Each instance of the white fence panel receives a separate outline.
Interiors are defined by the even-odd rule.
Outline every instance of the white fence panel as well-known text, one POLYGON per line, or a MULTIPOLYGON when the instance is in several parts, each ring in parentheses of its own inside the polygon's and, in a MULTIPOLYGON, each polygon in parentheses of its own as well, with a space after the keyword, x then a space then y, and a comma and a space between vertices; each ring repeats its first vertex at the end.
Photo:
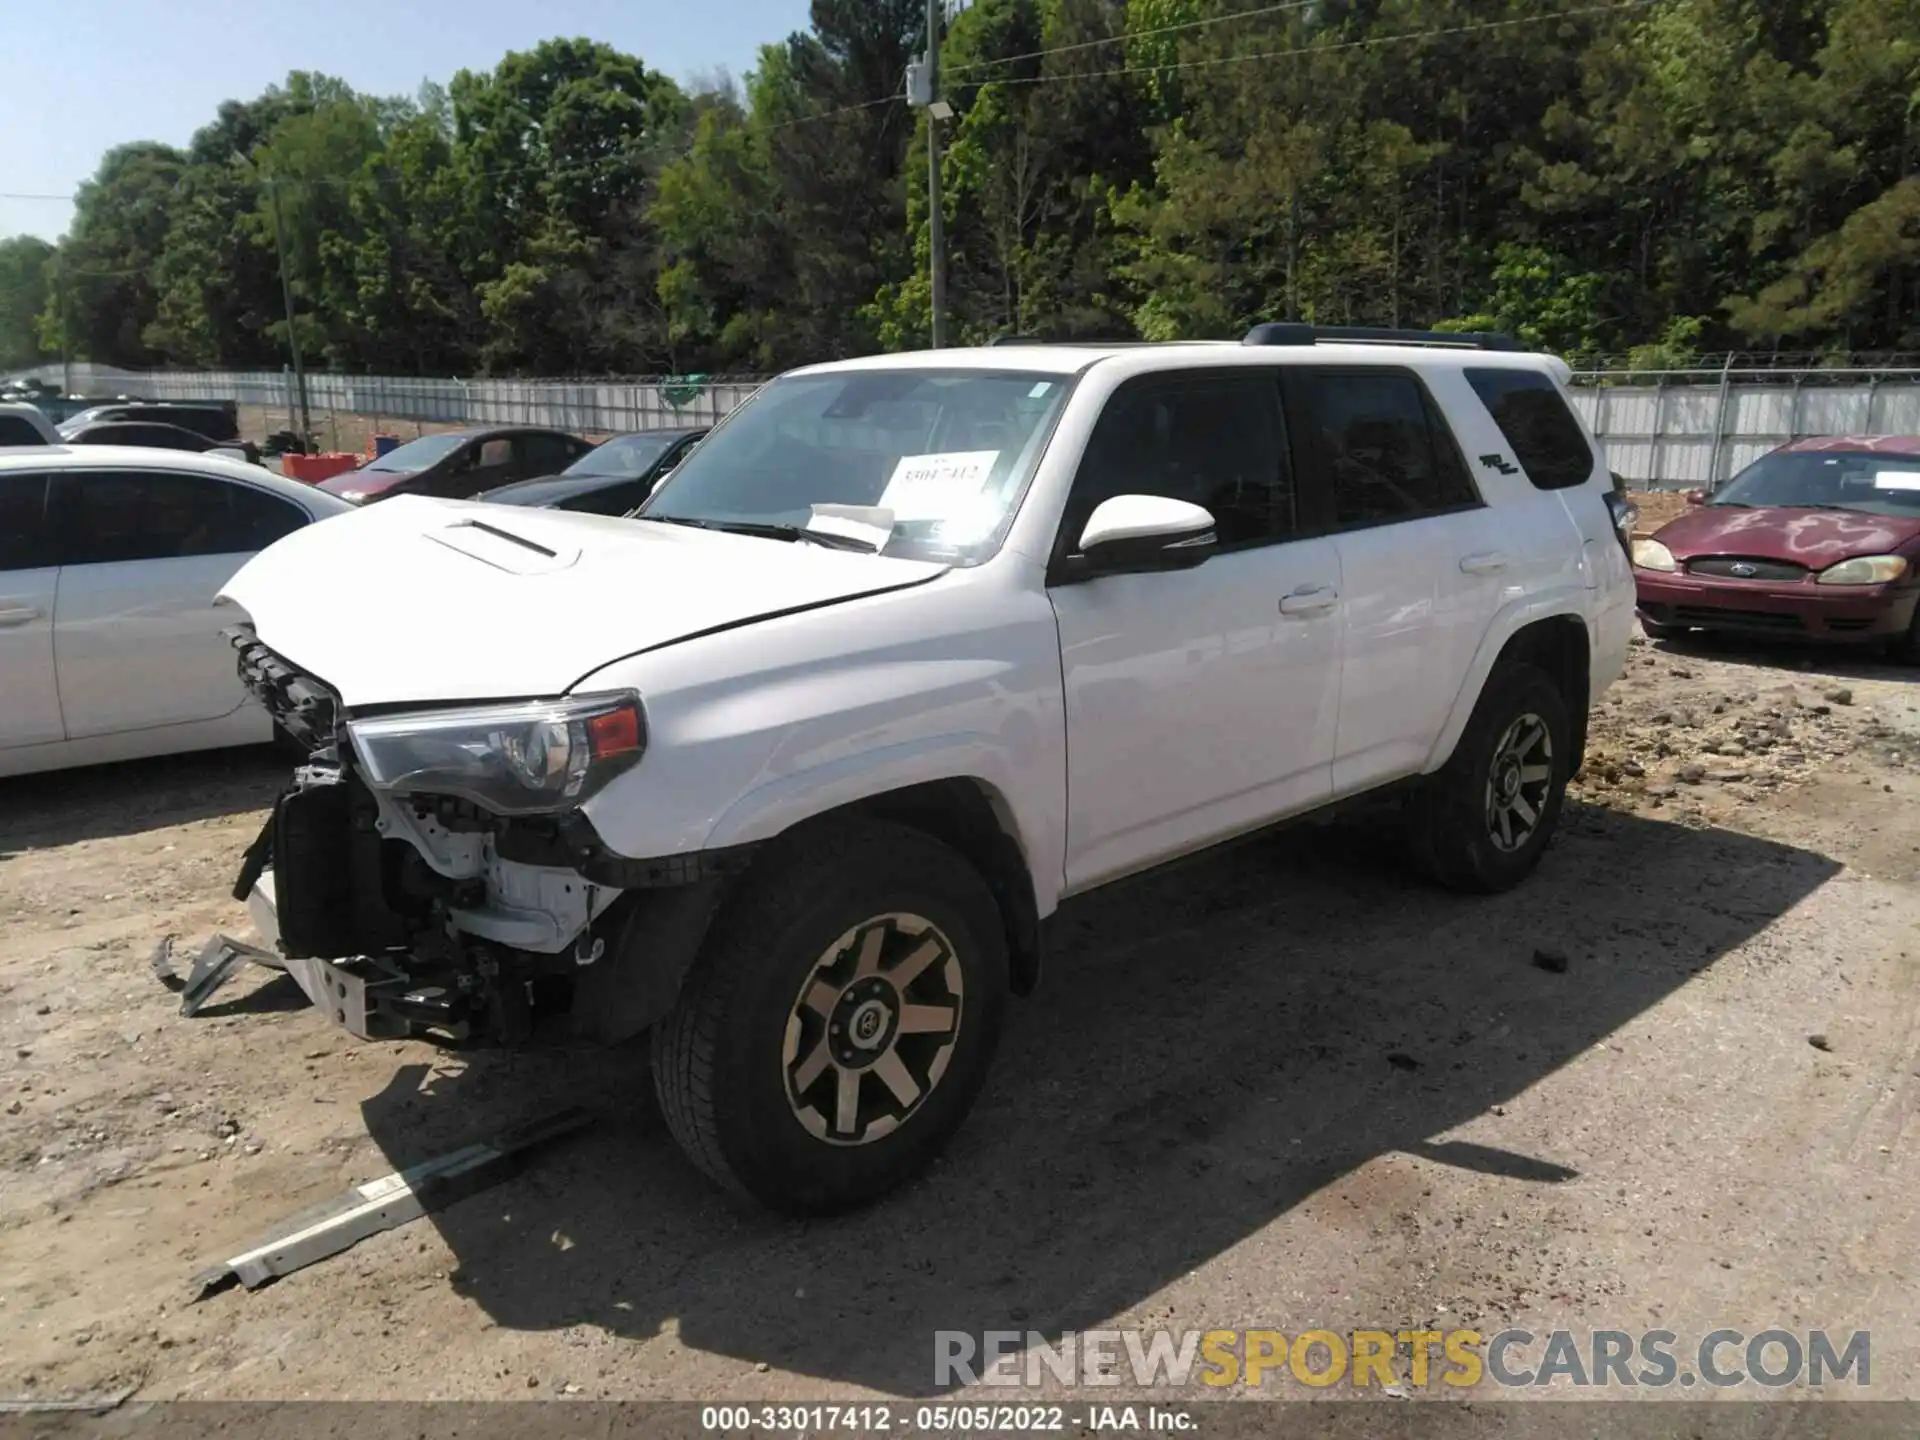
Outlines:
POLYGON ((1574 375, 1576 407, 1607 451, 1610 466, 1638 488, 1673 489, 1718 484, 1772 449, 1791 440, 1814 435, 1920 435, 1920 371, 1809 370, 1793 373, 1730 370, 1726 372, 1680 372, 1653 375, 1598 372, 1574 375))

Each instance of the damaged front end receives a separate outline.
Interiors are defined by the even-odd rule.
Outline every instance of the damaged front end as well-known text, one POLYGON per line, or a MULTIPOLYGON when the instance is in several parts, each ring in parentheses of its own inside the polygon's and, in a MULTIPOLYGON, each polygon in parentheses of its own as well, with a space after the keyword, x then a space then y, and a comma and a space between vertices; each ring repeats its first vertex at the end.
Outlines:
POLYGON ((399 1038, 418 1033, 513 1044, 557 1025, 576 1037, 610 1043, 638 1033, 669 1008, 741 853, 638 861, 607 852, 579 805, 638 761, 645 745, 644 714, 631 692, 497 705, 344 713, 333 690, 273 652, 245 625, 229 631, 243 681, 308 754, 244 861, 234 892, 315 1005, 351 1032, 366 1038, 399 1038))

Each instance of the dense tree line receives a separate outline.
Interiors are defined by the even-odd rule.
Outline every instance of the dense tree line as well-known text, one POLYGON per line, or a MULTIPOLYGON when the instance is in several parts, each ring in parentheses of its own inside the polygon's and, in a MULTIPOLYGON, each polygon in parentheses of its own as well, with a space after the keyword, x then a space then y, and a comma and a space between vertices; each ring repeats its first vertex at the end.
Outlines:
MULTIPOLYGON (((941 127, 952 336, 965 342, 1006 334, 1230 336, 1257 319, 1505 328, 1568 354, 1679 363, 1708 350, 1875 353, 1920 347, 1920 0, 975 0, 948 23, 943 88, 957 113, 941 127)), ((79 194, 71 231, 56 248, 26 236, 0 242, 0 367, 59 355, 129 366, 277 367, 288 352, 276 226, 303 350, 312 365, 373 372, 562 374, 755 371, 928 340, 926 117, 894 98, 925 39, 923 0, 813 0, 811 29, 765 48, 745 83, 686 88, 602 43, 557 39, 409 99, 372 98, 326 76, 298 73, 252 100, 227 102, 184 150, 143 142, 114 149, 79 194)))

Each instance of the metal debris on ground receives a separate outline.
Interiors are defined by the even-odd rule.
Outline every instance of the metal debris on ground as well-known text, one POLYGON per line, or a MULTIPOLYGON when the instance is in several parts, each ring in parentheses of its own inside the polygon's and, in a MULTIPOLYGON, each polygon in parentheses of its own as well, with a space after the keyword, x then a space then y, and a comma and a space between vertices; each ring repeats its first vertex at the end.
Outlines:
POLYGON ((343 1195, 289 1216, 264 1238, 192 1277, 193 1299, 204 1298, 238 1281, 249 1290, 349 1249, 363 1239, 397 1227, 510 1177, 536 1148, 585 1128, 593 1118, 590 1112, 575 1106, 351 1189, 343 1195))
POLYGON ((173 967, 172 958, 175 937, 171 934, 164 935, 156 946, 149 963, 154 972, 169 989, 177 989, 181 983, 173 967))
POLYGON ((274 968, 281 968, 280 957, 266 950, 239 942, 223 935, 215 935, 203 948, 181 990, 180 1014, 190 1017, 195 1015, 233 972, 250 960, 274 968))
POLYGON ((218 934, 206 943, 186 978, 182 980, 174 966, 174 936, 169 934, 160 939, 150 959, 150 967, 167 988, 181 995, 180 1014, 191 1017, 197 1013, 211 996, 242 963, 249 960, 272 969, 284 970, 285 962, 279 955, 218 934))
POLYGON ((98 1397, 70 1399, 0 1398, 0 1414, 78 1413, 100 1415, 117 1410, 137 1392, 138 1386, 128 1386, 98 1397))

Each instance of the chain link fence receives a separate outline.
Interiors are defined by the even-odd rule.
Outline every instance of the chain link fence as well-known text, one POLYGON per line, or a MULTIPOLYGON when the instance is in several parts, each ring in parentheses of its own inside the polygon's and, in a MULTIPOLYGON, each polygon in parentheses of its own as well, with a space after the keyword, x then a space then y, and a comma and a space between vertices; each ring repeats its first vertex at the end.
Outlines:
MULTIPOLYGON (((512 380, 310 374, 306 380, 308 410, 319 439, 326 444, 328 430, 340 431, 343 416, 380 425, 410 421, 413 426, 522 424, 545 426, 588 435, 713 424, 763 384, 761 377, 675 377, 512 380)), ((228 400, 265 411, 271 427, 301 430, 297 388, 289 371, 138 372, 90 365, 74 365, 70 383, 61 367, 46 367, 32 374, 48 383, 71 386, 72 392, 111 399, 121 396, 153 400, 228 400)))
POLYGON ((1920 435, 1920 368, 1856 369, 1852 368, 1738 369, 1727 366, 1717 370, 1576 372, 1574 402, 1607 452, 1611 467, 1637 490, 1711 489, 1780 444, 1812 435, 1920 435))
MULTIPOLYGON (((1683 489, 1716 485, 1779 444, 1810 435, 1920 435, 1920 368, 1736 367, 1728 356, 1720 368, 1661 371, 1602 369, 1574 373, 1574 402, 1607 451, 1610 465, 1635 489, 1683 489)), ((307 377, 309 409, 321 444, 361 449, 370 430, 475 424, 531 424, 594 435, 715 423, 765 382, 755 376, 549 379, 445 379, 317 374, 307 377)), ((290 372, 138 372, 77 364, 72 369, 71 387, 79 393, 159 399, 228 399, 266 411, 270 428, 300 429, 295 389, 290 372)), ((57 365, 35 373, 51 384, 65 383, 57 365)))

